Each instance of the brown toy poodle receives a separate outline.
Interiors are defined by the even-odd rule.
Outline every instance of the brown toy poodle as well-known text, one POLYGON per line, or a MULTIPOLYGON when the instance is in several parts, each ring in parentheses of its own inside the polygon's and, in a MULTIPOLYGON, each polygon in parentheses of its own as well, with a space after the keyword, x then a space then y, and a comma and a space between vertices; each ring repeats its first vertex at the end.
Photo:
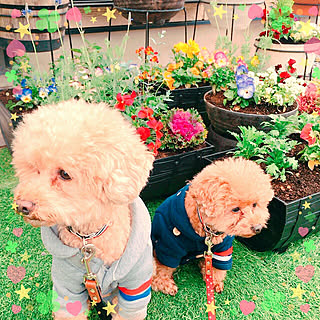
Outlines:
MULTIPOLYGON (((178 289, 173 279, 173 273, 178 266, 203 255, 207 248, 205 241, 206 236, 210 238, 213 244, 213 257, 212 261, 213 269, 214 289, 218 292, 223 291, 223 283, 227 270, 231 269, 232 263, 232 241, 234 236, 251 237, 259 233, 266 225, 269 218, 268 205, 273 196, 269 175, 265 174, 258 164, 242 158, 229 158, 224 160, 214 162, 206 167, 186 186, 164 201, 156 211, 152 225, 152 237, 156 267, 152 283, 153 290, 172 295, 176 294, 178 289)), ((202 274, 204 274, 204 265, 203 260, 200 264, 202 274)))

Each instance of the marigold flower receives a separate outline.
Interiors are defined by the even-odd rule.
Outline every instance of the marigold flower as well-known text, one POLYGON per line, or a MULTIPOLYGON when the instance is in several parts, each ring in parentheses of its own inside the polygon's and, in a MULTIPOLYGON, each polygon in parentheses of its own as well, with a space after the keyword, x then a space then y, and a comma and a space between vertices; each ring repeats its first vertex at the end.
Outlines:
POLYGON ((155 55, 150 58, 150 62, 154 62, 159 63, 158 57, 155 55))

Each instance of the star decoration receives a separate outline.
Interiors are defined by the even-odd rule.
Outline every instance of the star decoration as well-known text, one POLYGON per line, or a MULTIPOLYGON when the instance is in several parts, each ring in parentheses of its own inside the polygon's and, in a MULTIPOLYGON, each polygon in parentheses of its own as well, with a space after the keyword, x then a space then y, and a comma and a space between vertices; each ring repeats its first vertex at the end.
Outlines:
POLYGON ((108 6, 107 9, 107 11, 102 15, 107 17, 107 22, 111 21, 109 20, 113 18, 116 19, 115 15, 114 14, 116 10, 117 9, 110 10, 108 6))
POLYGON ((116 313, 115 309, 116 305, 117 304, 112 305, 114 304, 110 304, 109 300, 107 303, 107 307, 105 307, 101 308, 107 311, 107 315, 111 314, 112 313, 116 313))
POLYGON ((30 288, 25 288, 21 283, 21 289, 14 292, 18 294, 19 294, 20 298, 19 296, 19 301, 23 299, 23 298, 30 299, 29 294, 28 296, 28 292, 32 289, 30 288))
MULTIPOLYGON (((18 207, 18 206, 15 201, 12 203, 12 204, 11 208, 16 211, 18 207)), ((15 118, 16 121, 17 115, 16 117, 16 112, 15 114, 11 114, 11 119, 15 118)))
POLYGON ((303 205, 305 210, 306 209, 308 208, 311 209, 310 206, 311 203, 308 203, 306 200, 303 205))
POLYGON ((95 301, 91 301, 91 306, 93 307, 97 305, 97 302, 95 301))
POLYGON ((26 261, 28 262, 28 259, 32 256, 27 254, 27 250, 25 250, 24 254, 20 255, 22 257, 21 262, 26 261))
POLYGON ((95 17, 93 17, 89 20, 94 24, 96 22, 97 18, 95 17))
POLYGON ((230 305, 230 300, 226 299, 228 300, 225 300, 225 305, 230 305))
POLYGON ((312 33, 312 32, 314 28, 311 24, 310 26, 310 21, 311 23, 310 19, 306 22, 302 22, 302 21, 300 22, 302 27, 301 26, 300 31, 305 33, 306 34, 312 33))
POLYGON ((235 20, 233 21, 237 21, 239 18, 238 14, 234 14, 233 19, 235 20))
POLYGON ((222 15, 225 13, 227 13, 227 11, 223 10, 223 5, 220 5, 219 9, 218 7, 214 7, 215 13, 214 11, 214 16, 218 16, 217 15, 221 18, 219 19, 222 19, 222 15))
POLYGON ((25 34, 30 35, 31 35, 30 31, 28 29, 30 26, 30 24, 24 25, 20 22, 19 23, 19 28, 13 31, 16 32, 20 33, 20 37, 22 40, 25 34))
POLYGON ((298 284, 297 288, 291 288, 289 289, 293 291, 293 296, 292 294, 291 298, 298 297, 300 301, 301 299, 302 301, 302 296, 306 291, 301 289, 300 284, 298 284))
POLYGON ((289 254, 292 256, 293 260, 294 263, 297 259, 298 262, 300 260, 300 256, 302 256, 295 250, 293 254, 289 254))
POLYGON ((20 64, 20 69, 21 69, 25 72, 27 72, 27 70, 30 66, 27 61, 21 61, 20 64))
POLYGON ((206 312, 212 312, 212 314, 215 314, 215 310, 219 308, 220 307, 215 306, 214 302, 209 303, 211 304, 206 304, 207 309, 206 312))

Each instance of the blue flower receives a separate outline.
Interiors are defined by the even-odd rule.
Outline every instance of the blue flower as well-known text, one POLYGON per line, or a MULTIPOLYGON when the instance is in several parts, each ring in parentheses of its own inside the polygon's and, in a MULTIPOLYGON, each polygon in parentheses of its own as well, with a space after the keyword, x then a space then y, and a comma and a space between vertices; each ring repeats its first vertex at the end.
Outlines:
POLYGON ((23 88, 22 94, 20 99, 25 103, 29 103, 32 99, 32 90, 30 89, 25 88, 24 90, 23 88))
POLYGON ((55 83, 55 78, 51 78, 52 83, 55 84, 56 82, 55 83))
POLYGON ((25 16, 28 14, 31 14, 32 10, 30 9, 25 9, 21 10, 22 15, 25 16))
POLYGON ((255 91, 255 87, 254 85, 253 78, 249 77, 246 75, 241 75, 243 76, 239 76, 239 81, 237 81, 237 95, 245 99, 251 99, 255 91))
POLYGON ((21 87, 24 88, 26 85, 26 79, 22 79, 21 83, 21 87))
POLYGON ((57 88, 55 84, 53 84, 49 86, 48 89, 50 93, 53 92, 57 92, 57 88))
POLYGON ((247 74, 248 72, 248 70, 246 66, 244 65, 239 65, 236 70, 236 75, 239 76, 237 75, 247 74))

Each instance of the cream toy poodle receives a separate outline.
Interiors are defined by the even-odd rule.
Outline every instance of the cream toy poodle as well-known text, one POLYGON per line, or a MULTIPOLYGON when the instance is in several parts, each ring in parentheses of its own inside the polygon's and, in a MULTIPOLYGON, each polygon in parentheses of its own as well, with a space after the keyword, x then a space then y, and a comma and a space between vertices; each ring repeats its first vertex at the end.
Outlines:
MULTIPOLYGON (((206 236, 210 237, 213 244, 213 255, 212 259, 214 287, 216 292, 222 292, 226 272, 232 267, 232 243, 234 236, 251 237, 259 233, 266 226, 269 215, 267 206, 273 195, 269 176, 254 162, 240 158, 230 158, 214 162, 206 167, 187 185, 162 203, 156 211, 152 224, 152 237, 156 266, 156 270, 152 282, 152 289, 171 295, 175 295, 178 289, 173 279, 173 273, 178 266, 203 255, 207 248, 205 241, 206 236)), ((203 260, 200 264, 202 274, 204 275, 204 265, 203 260)))
POLYGON ((150 238, 151 226, 149 214, 143 202, 138 196, 147 181, 154 158, 141 141, 135 130, 122 116, 118 111, 103 104, 89 104, 83 101, 70 100, 56 105, 41 107, 30 115, 25 115, 23 123, 18 126, 13 144, 13 162, 19 181, 14 197, 19 210, 25 221, 36 227, 41 227, 42 242, 53 257, 52 271, 53 289, 58 295, 59 309, 54 314, 55 319, 87 319, 88 293, 82 281, 87 267, 80 261, 83 257, 81 249, 85 244, 89 246, 85 254, 97 252, 90 262, 90 269, 96 276, 101 289, 101 295, 108 308, 105 312, 114 319, 129 319, 140 320, 146 317, 147 305, 150 299, 151 279, 153 269, 152 246, 150 238))

